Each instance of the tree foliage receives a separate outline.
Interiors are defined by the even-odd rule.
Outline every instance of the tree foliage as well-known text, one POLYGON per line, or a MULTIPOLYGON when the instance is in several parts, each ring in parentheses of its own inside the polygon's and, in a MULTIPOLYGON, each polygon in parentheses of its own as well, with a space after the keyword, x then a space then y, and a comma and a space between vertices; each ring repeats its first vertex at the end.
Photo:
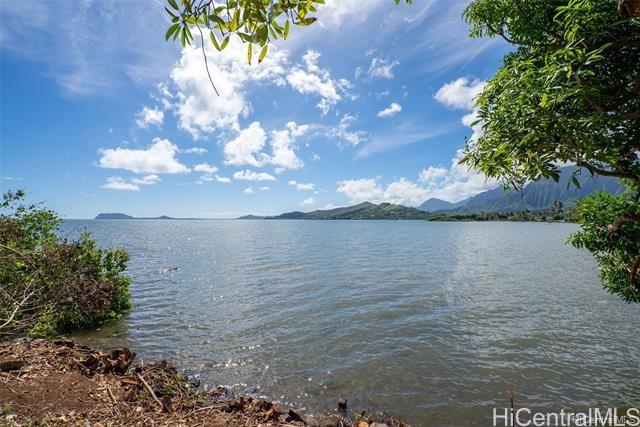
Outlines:
POLYGON ((99 249, 88 234, 82 234, 76 242, 59 238, 56 234, 61 222, 60 218, 53 212, 38 205, 26 205, 22 202, 26 193, 20 191, 5 193, 0 204, 0 339, 27 333, 32 336, 51 336, 70 330, 94 325, 118 317, 130 307, 128 286, 131 280, 123 275, 128 258, 127 253, 121 250, 99 249))
POLYGON ((602 267, 602 277, 605 288, 620 295, 626 300, 640 302, 638 271, 640 252, 638 245, 638 200, 640 194, 640 20, 619 15, 617 0, 475 0, 465 10, 464 17, 471 25, 471 37, 500 37, 514 46, 514 50, 506 55, 498 72, 487 84, 477 100, 477 123, 481 124, 482 134, 477 139, 468 141, 463 162, 491 177, 499 177, 508 185, 522 187, 527 181, 550 177, 557 180, 560 166, 568 162, 575 163, 591 173, 622 178, 629 184, 627 193, 619 197, 600 194, 585 200, 578 209, 578 218, 584 229, 571 240, 578 246, 587 248, 595 254, 602 267))
MULTIPOLYGON (((218 51, 224 51, 231 37, 235 36, 247 44, 247 59, 250 64, 255 57, 260 63, 266 57, 270 43, 279 39, 287 39, 292 25, 299 26, 308 26, 316 22, 317 5, 325 4, 325 0, 167 0, 166 11, 172 22, 165 35, 165 39, 179 40, 183 46, 191 44, 193 40, 193 31, 198 31, 203 45, 205 36, 202 31, 207 28, 210 41, 218 51)), ((393 0, 398 4, 403 0, 393 0)), ((404 0, 409 4, 414 0, 404 0)))

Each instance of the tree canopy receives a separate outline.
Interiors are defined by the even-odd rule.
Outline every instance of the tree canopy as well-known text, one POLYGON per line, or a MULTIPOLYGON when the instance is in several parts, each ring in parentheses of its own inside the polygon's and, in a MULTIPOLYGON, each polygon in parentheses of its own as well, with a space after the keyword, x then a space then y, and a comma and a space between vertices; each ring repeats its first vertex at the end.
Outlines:
POLYGON ((574 163, 593 174, 619 177, 627 182, 628 191, 624 196, 597 195, 585 201, 578 210, 583 229, 573 237, 572 242, 593 252, 601 263, 604 286, 610 291, 619 294, 626 300, 640 302, 638 275, 640 264, 640 90, 640 19, 623 16, 619 13, 617 0, 475 0, 465 10, 464 17, 471 25, 471 37, 500 37, 514 46, 514 50, 506 55, 502 65, 477 99, 477 122, 482 128, 481 136, 467 142, 463 162, 491 177, 501 178, 506 184, 521 187, 529 181, 547 177, 557 179, 559 168, 566 163, 574 163))

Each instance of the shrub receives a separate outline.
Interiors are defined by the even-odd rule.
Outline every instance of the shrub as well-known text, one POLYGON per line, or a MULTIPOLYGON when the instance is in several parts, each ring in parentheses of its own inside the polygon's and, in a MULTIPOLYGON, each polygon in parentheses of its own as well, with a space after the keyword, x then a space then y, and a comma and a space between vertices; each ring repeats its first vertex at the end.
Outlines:
POLYGON ((82 233, 79 239, 71 241, 56 236, 61 220, 55 213, 39 204, 24 205, 25 191, 5 192, 0 205, 0 339, 26 334, 36 337, 52 336, 75 329, 92 326, 120 317, 130 307, 129 278, 123 274, 128 260, 128 253, 119 249, 112 250, 99 248, 88 233, 82 233))

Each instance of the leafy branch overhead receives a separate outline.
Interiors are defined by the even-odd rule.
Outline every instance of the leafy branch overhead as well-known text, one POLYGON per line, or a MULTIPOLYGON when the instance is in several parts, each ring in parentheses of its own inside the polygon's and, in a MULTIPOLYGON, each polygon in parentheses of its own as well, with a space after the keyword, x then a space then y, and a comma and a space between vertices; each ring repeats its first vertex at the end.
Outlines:
MULTIPOLYGON (((251 64, 254 58, 254 49, 257 53, 258 63, 262 62, 267 54, 270 42, 280 39, 287 39, 292 25, 304 27, 316 22, 317 5, 325 4, 325 0, 227 0, 223 1, 213 0, 167 0, 169 6, 164 8, 171 18, 172 24, 166 32, 165 39, 179 40, 183 47, 193 42, 193 29, 198 30, 204 44, 203 28, 209 30, 209 37, 212 44, 218 51, 223 51, 229 43, 230 37, 235 36, 247 44, 247 61, 251 64)), ((398 4, 403 0, 393 0, 398 4)), ((414 0, 404 0, 409 4, 414 0)))

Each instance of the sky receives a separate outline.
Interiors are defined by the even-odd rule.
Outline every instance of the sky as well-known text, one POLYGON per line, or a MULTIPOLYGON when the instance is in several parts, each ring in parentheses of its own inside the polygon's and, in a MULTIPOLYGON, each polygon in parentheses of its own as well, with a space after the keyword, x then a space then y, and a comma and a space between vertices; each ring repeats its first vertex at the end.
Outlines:
POLYGON ((215 95, 207 77, 199 39, 191 48, 163 40, 169 22, 161 0, 36 0, 28 2, 2 2, 0 8, 0 183, 3 191, 24 187, 31 201, 43 202, 66 218, 91 218, 101 212, 121 212, 136 216, 227 218, 248 214, 268 215, 297 210, 308 211, 371 201, 417 206, 432 197, 455 202, 498 185, 457 163, 466 138, 475 138, 482 131, 474 123, 473 100, 496 71, 508 47, 498 39, 471 40, 461 14, 468 0, 416 0, 413 5, 396 6, 394 0, 327 0, 318 13, 318 22, 310 27, 293 28, 287 41, 275 42, 263 64, 247 65, 245 47, 233 40, 222 54, 205 42, 210 71, 221 96, 215 95))

